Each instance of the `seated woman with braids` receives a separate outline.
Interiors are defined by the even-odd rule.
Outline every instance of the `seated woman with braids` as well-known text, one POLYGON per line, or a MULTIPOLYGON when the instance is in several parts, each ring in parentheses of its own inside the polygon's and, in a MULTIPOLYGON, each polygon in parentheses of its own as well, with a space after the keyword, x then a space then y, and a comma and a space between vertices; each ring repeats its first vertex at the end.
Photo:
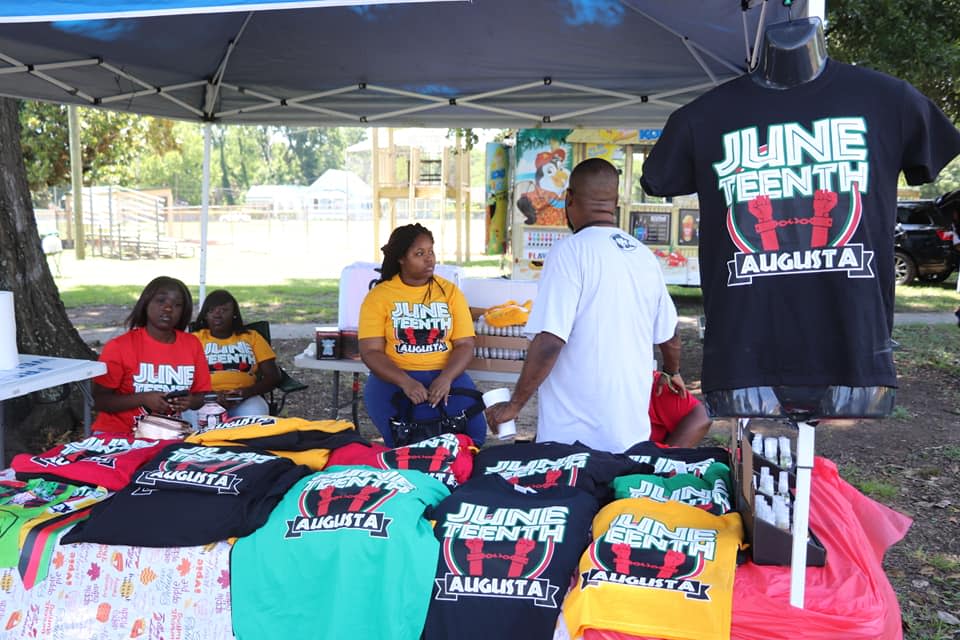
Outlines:
MULTIPOLYGON (((392 400, 399 390, 414 406, 413 419, 428 420, 439 416, 437 406, 442 403, 451 416, 476 403, 473 398, 450 393, 452 388, 476 389, 465 371, 473 356, 475 331, 466 298, 455 284, 434 274, 435 261, 433 233, 419 223, 395 228, 383 249, 383 259, 380 279, 361 304, 358 336, 361 359, 371 372, 364 389, 364 398, 368 414, 388 446, 395 446, 389 423, 399 411, 392 400)), ((479 446, 485 441, 487 427, 482 411, 469 420, 466 434, 479 446)))
POLYGON ((257 331, 246 328, 236 298, 227 290, 219 289, 211 292, 205 299, 192 327, 194 333, 203 345, 209 369, 212 389, 217 395, 217 402, 225 408, 231 417, 244 416, 269 415, 269 405, 263 396, 275 388, 281 382, 281 373, 276 361, 276 355, 270 344, 257 331))

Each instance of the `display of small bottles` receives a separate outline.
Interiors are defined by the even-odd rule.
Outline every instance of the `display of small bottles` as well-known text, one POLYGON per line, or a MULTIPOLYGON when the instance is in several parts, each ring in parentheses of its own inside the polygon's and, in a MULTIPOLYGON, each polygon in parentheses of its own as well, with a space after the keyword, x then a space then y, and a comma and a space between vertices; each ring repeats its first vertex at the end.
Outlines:
POLYGON ((785 469, 790 469, 793 465, 793 458, 790 438, 786 436, 764 436, 761 434, 754 434, 751 444, 753 452, 758 456, 779 467, 785 469))
POLYGON ((753 475, 754 494, 755 498, 754 511, 755 516, 785 531, 790 531, 791 527, 793 502, 792 495, 790 491, 788 472, 783 470, 779 471, 776 486, 770 468, 764 466, 760 468, 760 472, 753 475))
POLYGON ((474 357, 479 358, 495 359, 514 360, 525 360, 527 354, 527 350, 501 348, 497 347, 475 347, 474 352, 474 357))
POLYGON ((524 337, 524 325, 510 325, 501 327, 497 327, 487 324, 482 316, 475 321, 475 329, 476 335, 485 335, 505 337, 524 337))
POLYGON ((497 327, 487 324, 482 316, 475 321, 475 329, 477 336, 488 336, 518 339, 514 340, 498 341, 508 346, 487 346, 483 340, 478 340, 478 344, 474 350, 474 357, 478 358, 510 360, 525 360, 528 351, 521 347, 526 345, 528 341, 521 339, 524 335, 525 325, 512 325, 497 327))

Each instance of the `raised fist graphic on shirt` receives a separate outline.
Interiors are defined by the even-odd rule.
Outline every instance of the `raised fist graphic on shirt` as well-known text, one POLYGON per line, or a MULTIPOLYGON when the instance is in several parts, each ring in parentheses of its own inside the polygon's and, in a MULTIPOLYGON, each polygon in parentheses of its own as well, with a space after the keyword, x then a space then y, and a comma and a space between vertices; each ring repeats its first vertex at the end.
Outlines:
POLYGON ((759 221, 755 226, 755 230, 760 234, 762 247, 763 251, 774 251, 779 249, 779 244, 775 230, 777 226, 777 222, 773 219, 773 211, 771 202, 769 196, 765 195, 759 195, 752 199, 748 204, 748 211, 759 221))

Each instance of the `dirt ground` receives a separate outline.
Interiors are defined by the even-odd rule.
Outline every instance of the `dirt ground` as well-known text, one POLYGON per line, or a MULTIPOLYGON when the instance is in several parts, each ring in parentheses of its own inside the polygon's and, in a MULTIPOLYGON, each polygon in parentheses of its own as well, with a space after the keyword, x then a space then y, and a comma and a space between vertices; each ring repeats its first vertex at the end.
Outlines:
MULTIPOLYGON (((899 597, 904 624, 904 637, 910 640, 946 640, 960 638, 960 494, 960 370, 949 372, 920 364, 898 351, 899 386, 895 413, 883 420, 821 422, 816 429, 816 453, 836 462, 843 477, 871 497, 914 519, 913 524, 905 538, 887 552, 884 569, 899 597)), ((280 364, 295 378, 310 385, 308 390, 288 395, 285 414, 314 419, 330 418, 337 403, 340 417, 350 418, 351 381, 348 375, 341 376, 338 400, 333 400, 333 373, 294 368, 292 358, 307 346, 308 340, 274 340, 280 364)), ((698 394, 702 350, 694 329, 683 328, 683 369, 689 388, 698 394)), ((76 327, 108 325, 109 309, 70 313, 76 327)), ((518 438, 533 437, 536 420, 535 399, 523 411, 518 421, 518 438)), ((717 420, 709 437, 711 445, 729 443, 730 422, 717 420)), ((372 439, 378 435, 360 405, 360 430, 372 439)), ((480 382, 481 391, 501 385, 480 382)), ((492 446, 500 444, 495 438, 487 443, 492 446)))

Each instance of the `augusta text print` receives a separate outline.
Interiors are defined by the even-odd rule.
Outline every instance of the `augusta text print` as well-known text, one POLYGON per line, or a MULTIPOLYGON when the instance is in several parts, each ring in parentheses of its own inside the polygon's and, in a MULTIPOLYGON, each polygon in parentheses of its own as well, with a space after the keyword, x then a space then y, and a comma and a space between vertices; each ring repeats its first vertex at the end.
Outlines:
POLYGON ((458 512, 448 516, 442 525, 443 536, 442 547, 446 570, 441 578, 436 578, 437 600, 456 600, 461 597, 486 597, 530 600, 535 606, 556 608, 559 587, 541 576, 553 557, 557 545, 563 542, 570 510, 562 505, 529 509, 509 508, 494 508, 464 502, 458 512))

